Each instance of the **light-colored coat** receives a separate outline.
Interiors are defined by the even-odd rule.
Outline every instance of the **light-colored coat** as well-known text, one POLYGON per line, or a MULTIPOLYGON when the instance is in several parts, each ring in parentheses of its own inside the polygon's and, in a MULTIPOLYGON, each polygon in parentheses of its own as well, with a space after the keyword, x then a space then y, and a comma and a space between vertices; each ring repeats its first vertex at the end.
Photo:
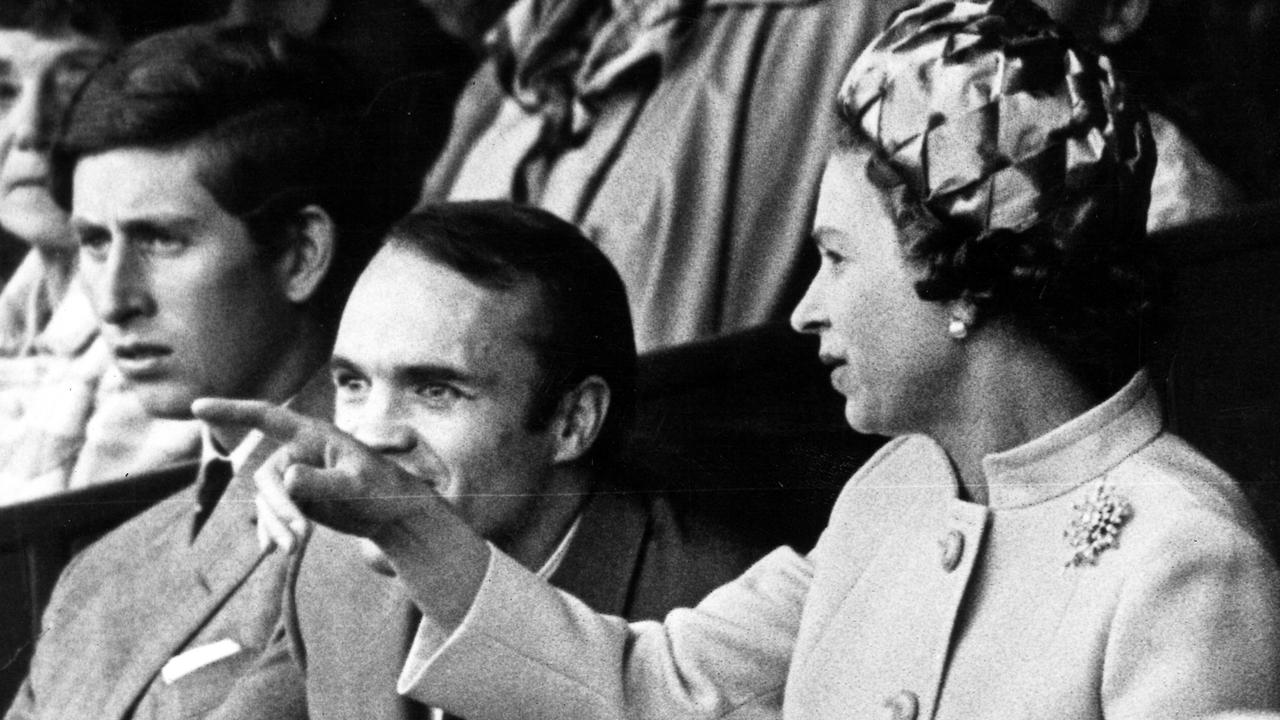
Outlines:
POLYGON ((588 612, 581 604, 538 583, 496 553, 484 584, 464 623, 427 661, 409 666, 402 690, 474 720, 497 718, 709 718, 784 717, 796 720, 839 718, 1177 718, 1235 707, 1280 708, 1280 574, 1254 528, 1239 488, 1183 442, 1162 432, 1157 397, 1141 375, 1108 402, 1031 443, 985 459, 991 501, 987 507, 958 499, 958 483, 943 450, 925 437, 903 437, 889 444, 848 483, 818 544, 807 558, 781 548, 692 610, 675 610, 664 623, 628 624, 588 612), (1119 528, 1116 546, 1102 551, 1094 564, 1063 567, 1071 552, 1063 533, 1102 480, 1133 509, 1119 528), (480 673, 504 681, 473 684, 480 673))

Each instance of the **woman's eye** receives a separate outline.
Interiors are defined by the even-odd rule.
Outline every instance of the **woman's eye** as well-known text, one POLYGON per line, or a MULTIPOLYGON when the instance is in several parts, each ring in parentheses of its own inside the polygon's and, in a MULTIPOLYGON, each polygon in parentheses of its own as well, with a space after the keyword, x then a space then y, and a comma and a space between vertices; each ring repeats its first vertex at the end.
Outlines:
POLYGON ((0 80, 0 115, 2 115, 10 109, 17 101, 21 92, 21 85, 9 79, 0 80))

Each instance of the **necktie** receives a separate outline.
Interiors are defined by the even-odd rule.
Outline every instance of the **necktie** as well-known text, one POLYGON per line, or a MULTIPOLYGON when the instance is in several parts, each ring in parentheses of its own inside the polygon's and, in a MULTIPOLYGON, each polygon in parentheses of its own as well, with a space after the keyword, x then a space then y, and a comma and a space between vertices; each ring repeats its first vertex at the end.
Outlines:
POLYGON ((225 459, 215 458, 204 465, 198 482, 196 510, 192 528, 192 541, 196 537, 204 524, 208 519, 234 474, 231 463, 225 459))

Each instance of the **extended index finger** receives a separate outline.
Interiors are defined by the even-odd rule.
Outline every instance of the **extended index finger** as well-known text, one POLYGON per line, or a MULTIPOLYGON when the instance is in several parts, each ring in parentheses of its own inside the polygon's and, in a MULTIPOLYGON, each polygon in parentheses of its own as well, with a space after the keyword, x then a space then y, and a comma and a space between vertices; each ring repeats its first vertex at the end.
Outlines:
POLYGON ((238 400, 219 398, 202 398, 194 401, 191 412, 198 418, 214 425, 234 425, 259 429, 267 436, 283 444, 296 440, 306 427, 308 422, 305 417, 282 407, 258 400, 238 400))

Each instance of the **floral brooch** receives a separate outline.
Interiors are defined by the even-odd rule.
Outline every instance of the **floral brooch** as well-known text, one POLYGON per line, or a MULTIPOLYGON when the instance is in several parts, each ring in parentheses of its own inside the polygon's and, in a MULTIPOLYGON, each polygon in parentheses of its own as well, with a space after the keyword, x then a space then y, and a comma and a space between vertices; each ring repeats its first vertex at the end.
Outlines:
POLYGON ((1064 532, 1064 538, 1072 550, 1064 565, 1064 569, 1097 562, 1098 555, 1105 550, 1116 546, 1119 529, 1132 515, 1131 505, 1103 480, 1099 482, 1083 502, 1075 505, 1074 509, 1077 514, 1064 532))

